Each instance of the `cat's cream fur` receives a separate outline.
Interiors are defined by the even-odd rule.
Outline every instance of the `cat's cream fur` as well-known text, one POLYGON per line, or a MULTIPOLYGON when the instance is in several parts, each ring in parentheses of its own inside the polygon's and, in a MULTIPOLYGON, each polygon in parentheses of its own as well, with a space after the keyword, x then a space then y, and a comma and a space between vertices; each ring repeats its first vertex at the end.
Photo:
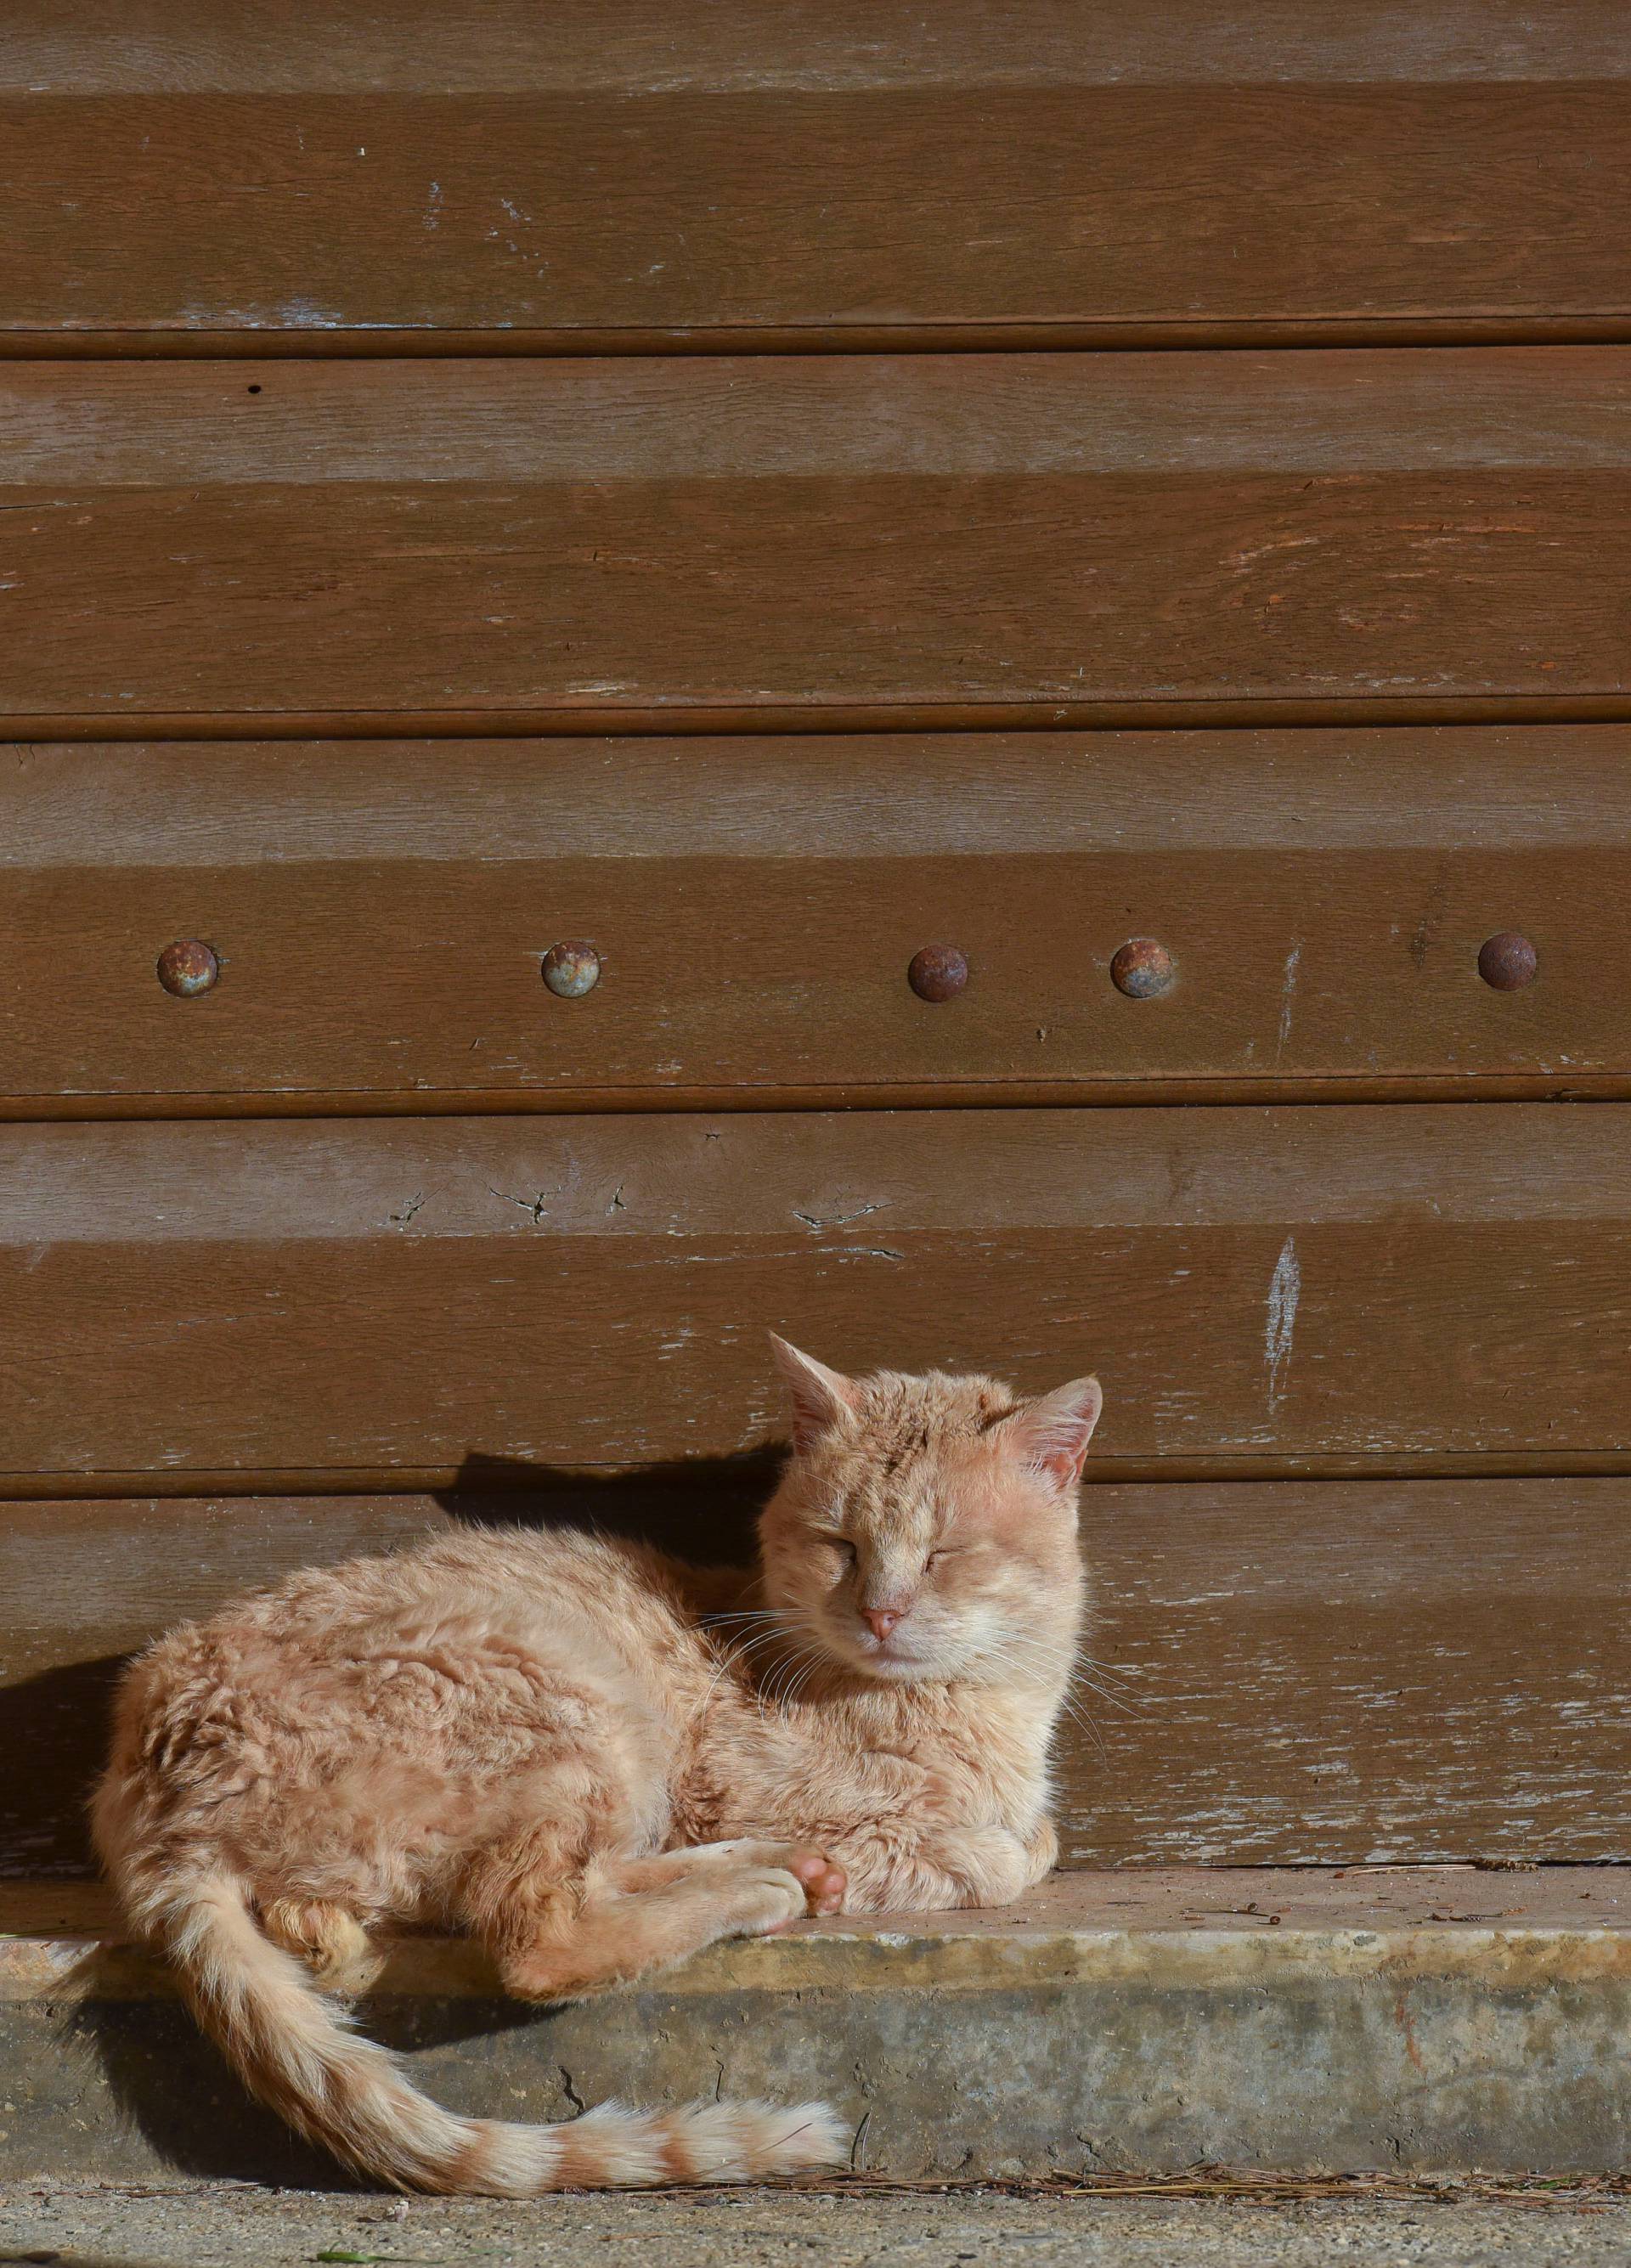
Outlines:
POLYGON ((112 1758, 93 1807, 97 1844, 134 1928, 172 1955, 199 2019, 257 2095, 352 2166, 382 2181, 438 2191, 533 2195, 559 2186, 752 2177, 838 2161, 845 2140, 826 2108, 712 2104, 662 2115, 604 2105, 566 2124, 529 2128, 454 2117, 417 2093, 387 2051, 353 2032, 322 1986, 358 1981, 376 1922, 469 1928, 489 1948, 508 1991, 535 2000, 567 1999, 638 1977, 724 1936, 770 1933, 802 1913, 1001 1904, 1038 1880, 1056 1855, 1048 1811, 1048 1747, 1071 1674, 1083 1604, 1074 1495, 1100 1396, 1090 1379, 1027 1403, 986 1377, 841 1376, 775 1342, 793 1398, 794 1454, 761 1523, 761 1565, 754 1575, 690 1568, 641 1546, 566 1533, 464 1532, 401 1554, 309 1572, 160 1639, 133 1665, 121 1690, 112 1758))

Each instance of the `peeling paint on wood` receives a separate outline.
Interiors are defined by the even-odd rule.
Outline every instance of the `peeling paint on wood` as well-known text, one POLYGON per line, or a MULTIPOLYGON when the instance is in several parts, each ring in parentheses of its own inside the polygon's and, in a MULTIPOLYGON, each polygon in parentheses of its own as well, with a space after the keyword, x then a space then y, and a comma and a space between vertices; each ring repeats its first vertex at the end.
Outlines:
POLYGON ((1267 1294, 1265 1339, 1265 1357, 1268 1375, 1267 1401, 1269 1417, 1273 1418, 1283 1398, 1282 1376, 1291 1359, 1295 1320, 1301 1289, 1301 1277, 1294 1235, 1288 1236, 1278 1257, 1267 1294))

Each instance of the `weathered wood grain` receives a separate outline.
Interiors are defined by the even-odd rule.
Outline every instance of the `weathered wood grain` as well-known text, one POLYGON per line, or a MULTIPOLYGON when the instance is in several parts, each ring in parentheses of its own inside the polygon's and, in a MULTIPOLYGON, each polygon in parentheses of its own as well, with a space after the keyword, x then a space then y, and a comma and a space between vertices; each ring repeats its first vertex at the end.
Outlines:
POLYGON ((1361 1471, 1458 1457, 1558 1470, 1557 1459, 1631 1461, 1625 1380, 1631 1322, 1631 1115, 1614 1106, 868 1113, 17 1127, 0 1130, 0 1374, 5 1381, 3 1464, 12 1494, 47 1493, 101 1474, 150 1475, 174 1491, 218 1473, 451 1474, 470 1461, 596 1468, 749 1449, 780 1423, 762 1333, 771 1324, 843 1366, 999 1366, 1032 1388, 1096 1366, 1109 1399, 1095 1459, 1102 1476, 1177 1458, 1199 1471, 1337 1459, 1361 1471))
MULTIPOLYGON (((1100 1599, 1091 1655, 1113 1668, 1118 1706, 1081 1689, 1093 1727, 1072 1722, 1062 1742, 1063 1861, 1068 1865, 1435 1859, 1502 1855, 1562 1860, 1631 1858, 1631 1644, 1626 1638, 1631 1482, 1605 1480, 1097 1489, 1084 1498, 1084 1543, 1100 1599)), ((516 1496, 498 1506, 465 1498, 7 1505, 0 1510, 0 1874, 71 1874, 87 1864, 80 1804, 102 1749, 107 1691, 120 1659, 160 1629, 295 1566, 395 1545, 452 1518, 563 1516, 564 1506, 516 1496)), ((705 1468, 682 1498, 671 1484, 585 1494, 577 1511, 638 1529, 701 1558, 721 1556, 705 1468)))
POLYGON ((1631 708, 1623 627, 1631 576, 1631 350, 1564 349, 1484 352, 401 363, 9 365, 0 372, 0 720, 22 737, 200 720, 445 716, 556 724, 795 717, 807 725, 985 707, 1029 724, 1187 715, 1296 722, 1298 703, 1407 722, 1421 703, 1631 708))
POLYGON ((294 24, 196 0, 121 7, 13 0, 0 27, 0 130, 6 153, 0 337, 15 348, 76 336, 106 349, 262 332, 316 344, 443 335, 503 345, 712 342, 760 335, 831 343, 1000 332, 1015 338, 1228 335, 1290 330, 1481 335, 1631 325, 1631 254, 1604 200, 1631 164, 1631 40, 1614 0, 1531 8, 1451 0, 1386 10, 1187 0, 1156 10, 1099 10, 1062 0, 801 8, 737 0, 676 33, 661 1, 490 4, 456 19, 424 4, 380 13, 336 0, 294 24))
POLYGON ((31 747, 0 755, 0 961, 14 979, 0 998, 0 1108, 44 1116, 75 1107, 571 1107, 914 1094, 1101 1098, 1251 1082, 1418 1083, 1441 1092, 1631 1080, 1631 730, 1471 731, 31 747), (154 958, 173 937, 208 939, 225 970, 210 995, 181 1002, 158 985, 154 958), (1139 934, 1162 941, 1179 973, 1162 998, 1124 998, 1109 976, 1117 948, 1139 934), (1480 945, 1506 928, 1532 938, 1543 975, 1524 993, 1494 992, 1477 974, 1480 945), (604 971, 592 996, 562 1002, 540 982, 540 958, 558 938, 593 939, 604 971), (967 991, 941 1007, 916 998, 904 973, 919 946, 955 942, 973 970, 967 991))

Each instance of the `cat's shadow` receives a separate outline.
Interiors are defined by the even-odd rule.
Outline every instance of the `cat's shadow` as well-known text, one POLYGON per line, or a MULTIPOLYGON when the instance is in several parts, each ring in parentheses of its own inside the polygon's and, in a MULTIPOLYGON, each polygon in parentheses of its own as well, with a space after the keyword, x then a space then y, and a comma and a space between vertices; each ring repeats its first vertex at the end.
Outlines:
POLYGON ((672 1460, 625 1473, 591 1475, 478 1452, 467 1453, 453 1486, 434 1492, 437 1504, 450 1517, 474 1526, 519 1524, 583 1528, 653 1544, 680 1557, 705 1563, 745 1565, 753 1559, 755 1521, 779 1477, 783 1453, 775 1449, 756 1449, 733 1455, 672 1460))
MULTIPOLYGON (((323 2154, 299 2142, 275 2117, 253 2102, 177 2000, 134 1999, 116 1986, 120 1954, 93 1952, 80 1964, 58 2020, 60 2045, 66 2058, 92 2058, 123 2117, 158 2155, 179 2171, 197 2177, 257 2179, 295 2188, 330 2190, 373 2186, 349 2178, 323 2154)), ((744 1565, 752 1559, 756 1516, 776 1484, 780 1453, 757 1450, 736 1456, 677 1460, 625 1474, 601 1477, 475 1451, 466 1454, 454 1484, 433 1495, 446 1517, 469 1527, 567 1527, 638 1540, 699 1563, 744 1565)), ((407 1997, 387 1993, 359 2004, 358 2021, 369 2036, 401 2051, 451 2044, 534 2024, 548 2026, 551 2012, 498 1996, 407 1997)), ((108 1692, 122 1660, 114 1657, 60 1674, 87 1699, 86 1771, 100 1762, 108 1692)))
MULTIPOLYGON (((93 2062, 122 2119, 169 2169, 196 2178, 247 2180, 312 2191, 376 2190, 379 2182, 351 2175, 323 2151, 303 2142, 275 2116, 253 2100, 177 1998, 132 1995, 126 1974, 130 1956, 120 1948, 94 1948, 63 1980, 65 1992, 55 2016, 55 2046, 61 2064, 93 2062)), ((385 1992, 352 2003, 358 2029, 399 2053, 494 2038, 501 2033, 550 2025, 555 2010, 507 1999, 495 1990, 491 1994, 435 1996, 385 1992)), ((428 2091, 441 2100, 444 2091, 432 2080, 428 2091)))

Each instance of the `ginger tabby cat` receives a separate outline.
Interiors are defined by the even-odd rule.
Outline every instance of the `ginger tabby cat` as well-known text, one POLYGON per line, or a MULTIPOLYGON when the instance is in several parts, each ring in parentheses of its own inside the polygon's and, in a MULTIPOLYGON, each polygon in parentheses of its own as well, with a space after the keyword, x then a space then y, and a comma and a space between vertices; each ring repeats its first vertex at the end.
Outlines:
POLYGON ((489 1950, 511 1994, 555 2002, 631 1983, 723 1937, 771 1933, 800 1915, 1003 1904, 1040 1879, 1054 1859, 1047 1756, 1072 1674, 1084 1606, 1074 1499, 1102 1397, 1090 1378, 1027 1401, 985 1376, 840 1375, 775 1340, 793 1404, 793 1454, 762 1520, 756 1571, 697 1570, 641 1545, 568 1532, 466 1531, 388 1557, 305 1572, 158 1641, 127 1672, 93 1820, 98 1847, 134 1930, 172 1957, 196 2015, 251 2089, 302 2133, 375 2180, 437 2192, 532 2196, 557 2187, 753 2178, 844 2161, 848 2140, 826 2107, 716 2103, 651 2115, 605 2104, 565 2124, 531 2127, 454 2117, 415 2090, 388 2052, 350 2029, 325 1990, 365 1980, 370 1929, 391 1923, 469 1930, 489 1950))

